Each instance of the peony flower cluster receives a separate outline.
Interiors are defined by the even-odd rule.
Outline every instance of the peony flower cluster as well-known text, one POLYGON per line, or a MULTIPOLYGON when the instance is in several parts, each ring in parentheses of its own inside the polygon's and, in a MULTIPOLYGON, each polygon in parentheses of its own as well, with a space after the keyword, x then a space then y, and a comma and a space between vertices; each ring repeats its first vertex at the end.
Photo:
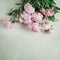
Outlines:
MULTIPOLYGON (((51 22, 47 21, 43 21, 43 15, 48 16, 52 16, 54 13, 54 9, 53 8, 47 9, 42 9, 44 8, 40 9, 40 13, 39 11, 35 11, 35 9, 30 3, 26 3, 24 6, 24 10, 23 13, 21 13, 18 19, 19 23, 24 24, 26 27, 27 28, 32 31, 35 32, 40 32, 41 30, 44 31, 53 32, 54 30, 52 28, 53 24, 51 22)), ((12 28, 14 26, 13 23, 10 22, 9 19, 6 19, 4 23, 5 27, 10 28, 12 28)))

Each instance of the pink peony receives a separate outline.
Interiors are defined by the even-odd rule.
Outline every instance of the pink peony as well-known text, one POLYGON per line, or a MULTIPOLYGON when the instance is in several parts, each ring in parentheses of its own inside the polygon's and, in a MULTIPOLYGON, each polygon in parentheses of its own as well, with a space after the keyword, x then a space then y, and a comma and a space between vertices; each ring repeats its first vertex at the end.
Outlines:
POLYGON ((41 13, 37 12, 36 12, 32 14, 32 21, 39 21, 40 22, 42 20, 43 16, 41 13))
POLYGON ((34 22, 32 23, 27 25, 27 27, 28 29, 33 31, 34 32, 39 32, 40 30, 39 23, 35 22, 34 24, 34 22))
POLYGON ((32 22, 31 19, 31 15, 30 15, 25 12, 24 11, 22 15, 21 13, 21 18, 24 19, 24 23, 27 24, 31 23, 32 22))
POLYGON ((40 30, 39 23, 35 22, 37 23, 33 23, 32 26, 32 31, 35 32, 39 32, 40 30))
POLYGON ((46 9, 42 9, 44 8, 40 9, 40 12, 43 12, 41 13, 47 17, 48 16, 53 16, 54 14, 54 8, 46 9))
POLYGON ((45 22, 41 23, 41 29, 43 30, 47 30, 51 28, 52 24, 49 22, 45 22))
POLYGON ((20 23, 23 23, 24 21, 20 16, 19 19, 18 19, 20 23))
POLYGON ((13 28, 14 26, 13 22, 12 24, 7 18, 4 22, 5 27, 8 28, 13 28))
POLYGON ((30 14, 34 13, 35 11, 35 10, 30 3, 26 3, 28 4, 25 4, 24 8, 27 13, 30 14))

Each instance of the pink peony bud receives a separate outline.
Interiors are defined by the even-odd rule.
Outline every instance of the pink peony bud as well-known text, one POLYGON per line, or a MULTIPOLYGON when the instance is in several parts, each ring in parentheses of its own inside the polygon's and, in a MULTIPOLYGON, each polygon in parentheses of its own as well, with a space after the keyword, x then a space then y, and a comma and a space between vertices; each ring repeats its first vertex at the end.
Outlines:
POLYGON ((25 4, 24 8, 27 13, 30 14, 34 13, 35 11, 35 10, 30 3, 26 3, 28 4, 25 4))

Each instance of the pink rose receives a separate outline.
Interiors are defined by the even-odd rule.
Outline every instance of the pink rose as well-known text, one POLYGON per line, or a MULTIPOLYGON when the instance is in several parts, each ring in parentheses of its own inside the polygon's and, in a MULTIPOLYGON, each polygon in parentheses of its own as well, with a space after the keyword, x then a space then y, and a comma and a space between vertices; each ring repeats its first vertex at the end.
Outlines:
POLYGON ((30 14, 34 13, 35 11, 35 10, 30 3, 26 3, 28 4, 25 4, 24 8, 27 13, 30 14))
POLYGON ((41 13, 37 12, 36 12, 32 14, 32 21, 39 21, 40 22, 42 20, 43 16, 41 13))
POLYGON ((6 19, 4 22, 5 27, 8 28, 13 28, 14 26, 15 25, 8 20, 10 19, 6 19))
POLYGON ((28 24, 32 22, 31 19, 31 15, 30 15, 25 12, 24 11, 22 15, 21 13, 21 18, 23 19, 24 23, 24 24, 28 24))

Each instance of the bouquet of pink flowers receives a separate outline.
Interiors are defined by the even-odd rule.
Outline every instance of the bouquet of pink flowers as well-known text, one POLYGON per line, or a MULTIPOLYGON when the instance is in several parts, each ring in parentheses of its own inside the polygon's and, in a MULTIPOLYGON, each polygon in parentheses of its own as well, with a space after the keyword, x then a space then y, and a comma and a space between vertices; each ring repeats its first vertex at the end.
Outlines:
POLYGON ((58 12, 60 9, 60 8, 57 7, 55 2, 52 0, 22 0, 21 3, 19 3, 15 4, 21 6, 17 9, 9 11, 11 12, 7 14, 14 16, 13 17, 12 20, 10 19, 5 20, 4 24, 7 28, 11 28, 15 25, 13 25, 14 22, 18 22, 26 26, 26 28, 27 28, 34 32, 41 32, 39 31, 50 32, 48 33, 53 32, 54 32, 53 23, 55 20, 56 22, 55 16, 56 12, 57 14, 58 12))

